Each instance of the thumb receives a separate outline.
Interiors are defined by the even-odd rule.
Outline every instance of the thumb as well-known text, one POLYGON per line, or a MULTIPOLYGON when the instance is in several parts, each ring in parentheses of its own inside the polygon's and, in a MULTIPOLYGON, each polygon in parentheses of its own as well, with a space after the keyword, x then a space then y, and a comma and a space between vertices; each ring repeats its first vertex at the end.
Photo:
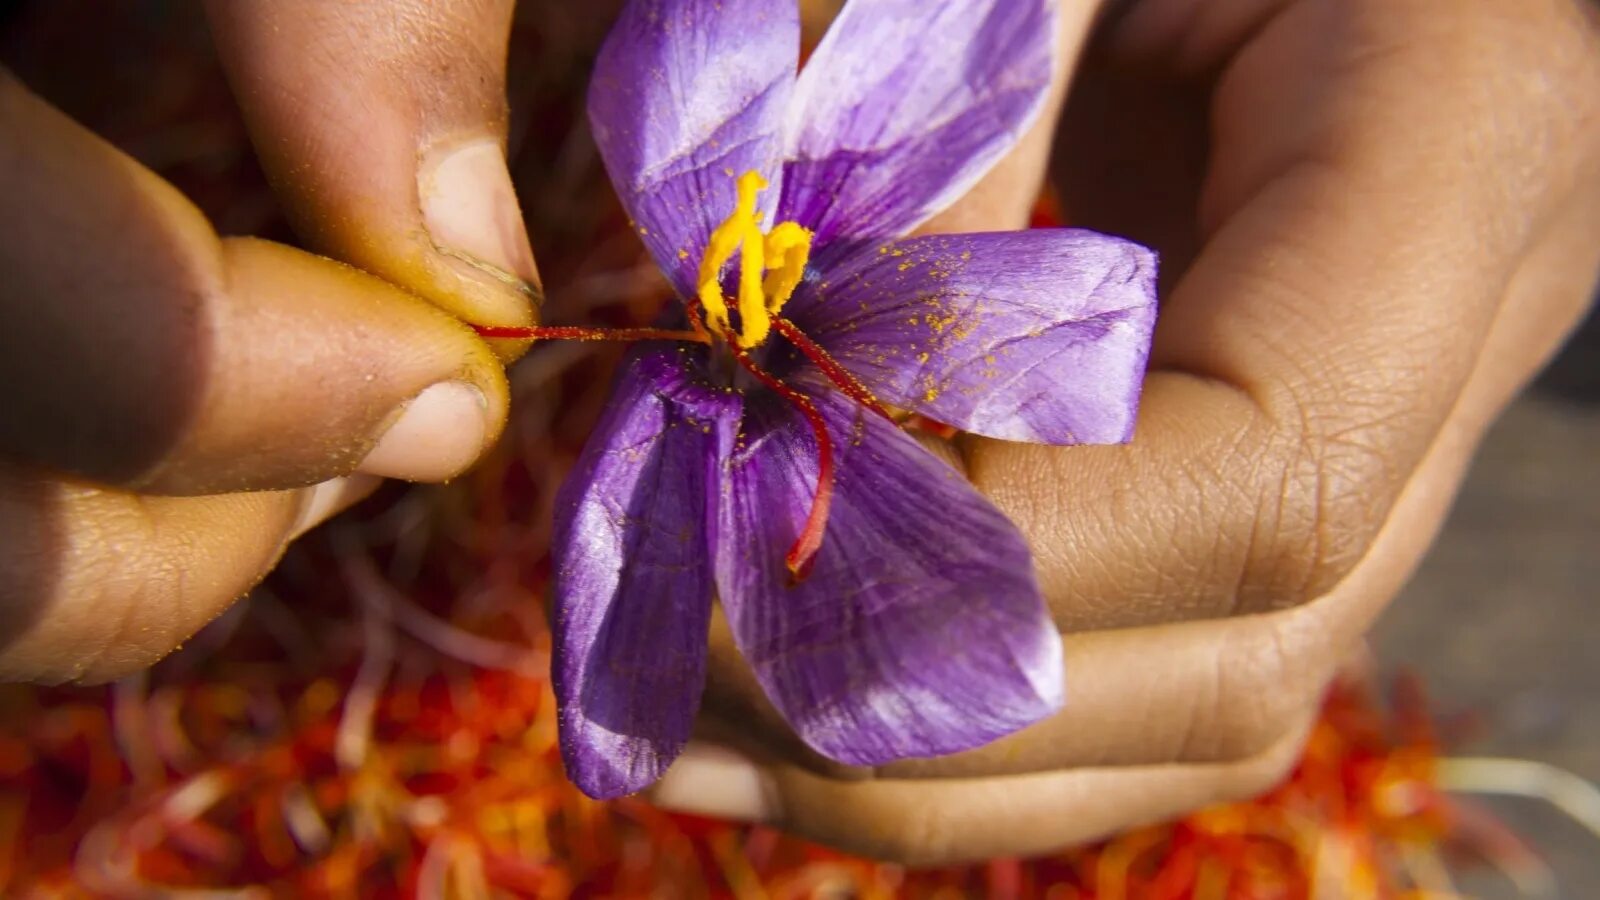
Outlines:
POLYGON ((218 238, 196 209, 165 183, 40 101, 0 70, 0 272, 0 377, 7 414, 0 417, 0 458, 150 493, 202 493, 299 487, 354 472, 422 480, 444 479, 461 471, 496 437, 506 413, 506 383, 497 359, 464 325, 429 304, 346 266, 262 240, 218 238))
POLYGON ((470 0, 447 3, 401 0, 346 4, 304 0, 214 0, 208 10, 221 57, 250 126, 258 154, 303 237, 320 250, 405 287, 468 322, 493 325, 526 325, 534 321, 540 296, 537 273, 504 156, 507 115, 504 82, 513 0, 470 0))

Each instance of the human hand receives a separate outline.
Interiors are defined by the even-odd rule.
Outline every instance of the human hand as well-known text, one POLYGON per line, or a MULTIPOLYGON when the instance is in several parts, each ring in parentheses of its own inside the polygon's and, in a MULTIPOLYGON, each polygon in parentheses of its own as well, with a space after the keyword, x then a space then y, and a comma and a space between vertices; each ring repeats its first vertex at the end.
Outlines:
MULTIPOLYGON (((1327 681, 1427 550, 1484 428, 1557 346, 1589 301, 1600 250, 1600 48, 1593 11, 1577 0, 1467 0, 1444 13, 1428 0, 1141 0, 1108 25, 1083 63, 1062 120, 1059 183, 1070 223, 1126 235, 1160 249, 1168 283, 1137 435, 1130 446, 1053 448, 962 437, 950 456, 1029 535, 1040 580, 1066 642, 1068 702, 1061 715, 974 752, 862 770, 827 763, 790 736, 741 662, 723 623, 713 624, 710 678, 699 735, 650 795, 665 807, 764 822, 859 853, 923 864, 1043 851, 1267 789, 1292 766, 1327 681)), ((1020 226, 1044 168, 1053 123, 1046 123, 936 228, 962 232, 1020 226)), ((1064 3, 1066 58, 1083 45, 1094 9, 1064 3)))
POLYGON ((513 2, 328 4, 275 0, 228 0, 211 5, 213 31, 266 167, 302 233, 318 249, 388 280, 283 245, 218 235, 171 186, 65 118, 0 68, 0 382, 6 393, 0 424, 0 680, 104 680, 147 665, 186 639, 266 573, 290 540, 372 488, 380 476, 435 482, 462 472, 495 439, 505 419, 508 392, 497 354, 461 322, 518 326, 532 322, 538 281, 501 152, 505 136, 504 65, 513 2))

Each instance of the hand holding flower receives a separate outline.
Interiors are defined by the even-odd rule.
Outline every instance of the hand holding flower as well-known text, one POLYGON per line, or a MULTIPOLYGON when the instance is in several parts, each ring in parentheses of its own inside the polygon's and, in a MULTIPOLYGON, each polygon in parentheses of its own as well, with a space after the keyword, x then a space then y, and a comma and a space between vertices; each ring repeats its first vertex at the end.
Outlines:
MULTIPOLYGON (((1428 1, 1144 0, 1104 27, 1075 77, 1059 132, 1058 183, 1071 222, 1131 236, 1161 250, 1166 290, 1135 440, 1126 446, 1053 448, 961 437, 953 455, 976 486, 1023 529, 1064 647, 1067 703, 1053 718, 974 752, 860 769, 828 763, 789 737, 716 623, 701 734, 741 756, 693 745, 652 795, 668 807, 748 816, 860 852, 926 863, 1039 851, 1266 788, 1293 762, 1322 687, 1426 549, 1482 431, 1560 341, 1587 303, 1600 257, 1600 59, 1591 9, 1571 0, 1455 3, 1448 15, 1428 1)), ((959 231, 1019 226, 1042 171, 1051 129, 1046 123, 936 227, 959 231)), ((1091 11, 1064 12, 1062 47, 1084 43, 1091 11)))
MULTIPOLYGON (((536 274, 502 152, 505 136, 504 66, 513 2, 501 0, 461 8, 416 0, 341 5, 297 0, 224 0, 211 4, 211 29, 266 168, 309 244, 332 260, 265 240, 222 236, 172 185, 73 122, 0 67, 0 495, 0 679, 105 680, 137 670, 173 650, 261 579, 293 538, 375 488, 379 476, 438 482, 464 472, 498 436, 509 404, 501 357, 461 322, 522 325, 533 319, 536 274)), ((204 131, 149 136, 157 155, 198 146, 197 159, 217 159, 204 131)), ((149 103, 177 101, 162 70, 149 103)), ((93 73, 50 71, 69 86, 93 73)))

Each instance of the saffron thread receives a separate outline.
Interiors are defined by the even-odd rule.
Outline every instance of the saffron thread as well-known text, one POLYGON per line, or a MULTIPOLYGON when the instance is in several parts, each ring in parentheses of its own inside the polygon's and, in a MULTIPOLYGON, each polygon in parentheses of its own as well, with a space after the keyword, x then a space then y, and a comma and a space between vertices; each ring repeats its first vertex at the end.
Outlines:
MULTIPOLYGON (((804 527, 784 559, 794 584, 808 577, 826 530, 834 484, 833 445, 825 422, 813 401, 758 365, 731 329, 721 333, 736 361, 750 374, 801 412, 816 435, 819 461, 818 481, 804 527)), ((660 340, 707 343, 712 339, 698 297, 687 302, 691 329, 615 328, 595 328, 572 326, 508 326, 472 325, 481 337, 545 340, 618 341, 660 340)), ((787 318, 772 316, 770 325, 821 370, 826 377, 848 397, 893 423, 892 415, 853 374, 787 318)))
POLYGON ((818 445, 818 480, 806 522, 800 534, 788 552, 785 561, 791 575, 791 584, 797 584, 809 575, 826 528, 833 491, 834 475, 832 444, 825 422, 813 401, 764 370, 752 360, 745 349, 731 342, 730 349, 735 359, 752 375, 799 410, 807 420, 815 434, 818 445))
POLYGON ((543 340, 617 341, 625 342, 655 340, 709 343, 709 336, 702 330, 682 330, 643 328, 596 328, 573 326, 508 326, 472 325, 473 329, 480 337, 543 340))
POLYGON ((791 321, 782 317, 774 317, 772 323, 774 329, 798 349, 829 378, 831 382, 854 401, 878 414, 890 422, 894 421, 892 416, 871 393, 862 382, 846 369, 824 349, 813 341, 791 321))
MULTIPOLYGON (((758 365, 730 331, 723 333, 731 354, 740 365, 761 383, 782 397, 801 412, 814 432, 818 447, 818 479, 806 521, 799 535, 787 553, 784 562, 790 573, 792 586, 808 578, 826 529, 834 486, 834 467, 832 441, 821 413, 810 398, 800 393, 758 365)), ((703 311, 698 299, 688 299, 686 308, 692 328, 704 330, 703 311)))

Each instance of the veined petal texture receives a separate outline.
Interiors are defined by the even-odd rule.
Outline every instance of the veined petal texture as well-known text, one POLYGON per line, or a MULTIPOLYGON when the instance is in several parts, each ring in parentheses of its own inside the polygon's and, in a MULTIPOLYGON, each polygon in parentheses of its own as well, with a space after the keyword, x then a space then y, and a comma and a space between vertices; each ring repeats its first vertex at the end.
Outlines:
POLYGON ((962 195, 1014 145, 1040 109, 1052 82, 1056 19, 1053 0, 853 0, 846 5, 800 73, 786 130, 784 193, 778 216, 815 230, 821 265, 843 252, 827 245, 902 236, 962 195))
POLYGON ((790 303, 796 323, 888 403, 917 411, 966 431, 1007 440, 1061 444, 1122 442, 1131 438, 1157 310, 1155 254, 1129 241, 1077 229, 1041 229, 1015 232, 926 236, 865 248, 790 303))
POLYGON ((772 397, 750 400, 722 493, 714 546, 719 593, 737 642, 770 698, 804 741, 824 755, 849 764, 872 765, 899 758, 938 755, 975 747, 1047 716, 1063 702, 1061 641, 1038 593, 1027 548, 1015 527, 962 478, 890 423, 825 388, 812 392, 830 428, 839 455, 832 514, 810 577, 793 585, 782 559, 805 519, 817 474, 815 440, 803 417, 772 397))
POLYGON ((735 208, 737 176, 752 169, 770 182, 761 206, 769 222, 781 182, 781 127, 793 89, 799 49, 798 9, 794 0, 632 0, 624 10, 598 55, 588 98, 590 126, 615 188, 646 246, 682 297, 694 296, 697 268, 711 231, 735 208))
POLYGON ((707 632, 713 589, 708 549, 713 480, 721 450, 737 417, 737 400, 692 382, 691 358, 705 350, 652 344, 635 349, 624 362, 605 412, 558 496, 553 544, 555 605, 553 678, 561 719, 561 746, 569 777, 592 797, 613 797, 641 789, 659 778, 687 740, 705 682, 707 632))

